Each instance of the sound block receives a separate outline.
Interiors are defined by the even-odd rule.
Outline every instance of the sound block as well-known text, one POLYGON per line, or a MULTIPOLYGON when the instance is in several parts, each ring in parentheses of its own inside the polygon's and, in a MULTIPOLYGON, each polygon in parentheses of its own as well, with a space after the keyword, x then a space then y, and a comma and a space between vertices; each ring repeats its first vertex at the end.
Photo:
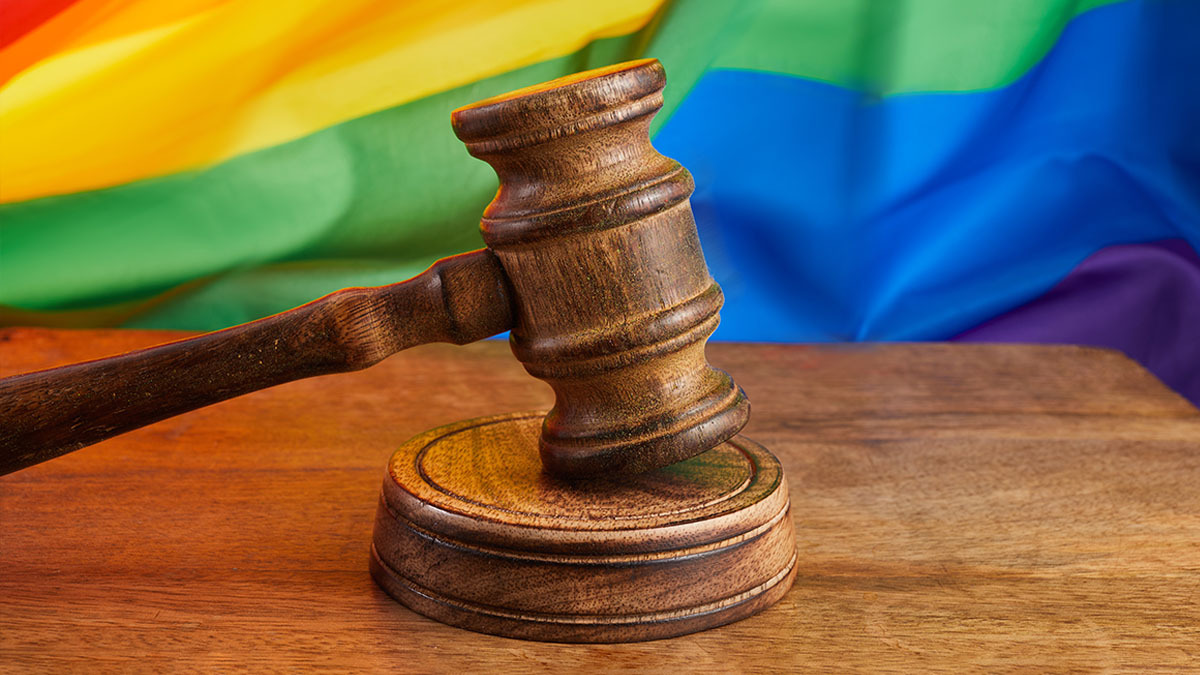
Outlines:
POLYGON ((796 555, 786 482, 779 461, 761 445, 740 436, 691 459, 644 474, 567 482, 543 473, 538 454, 538 439, 544 412, 530 412, 470 420, 432 430, 410 440, 391 457, 375 522, 371 558, 371 575, 387 593, 416 612, 445 623, 475 631, 517 638, 562 642, 627 642, 678 636, 746 618, 779 600, 794 581, 796 555))

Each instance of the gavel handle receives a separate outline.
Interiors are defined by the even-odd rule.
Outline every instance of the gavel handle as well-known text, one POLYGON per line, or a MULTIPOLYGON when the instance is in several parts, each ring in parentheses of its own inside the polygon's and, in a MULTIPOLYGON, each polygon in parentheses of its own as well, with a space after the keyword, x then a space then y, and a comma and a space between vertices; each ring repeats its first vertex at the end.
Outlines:
POLYGON ((0 476, 157 421, 253 391, 307 377, 363 369, 402 349, 430 342, 468 343, 512 328, 512 313, 507 280, 494 254, 484 249, 441 260, 409 281, 375 288, 347 288, 283 313, 227 329, 116 356, 0 379, 0 476))

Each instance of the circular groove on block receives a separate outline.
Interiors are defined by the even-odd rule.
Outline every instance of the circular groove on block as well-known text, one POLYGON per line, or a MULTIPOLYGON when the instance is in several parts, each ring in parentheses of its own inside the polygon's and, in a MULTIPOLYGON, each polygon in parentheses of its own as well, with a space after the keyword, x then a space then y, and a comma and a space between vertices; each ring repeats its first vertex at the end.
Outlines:
POLYGON ((452 625, 511 637, 568 642, 612 642, 654 639, 693 632, 749 616, 781 598, 795 576, 795 548, 786 483, 777 460, 763 447, 741 436, 689 460, 641 475, 567 482, 541 472, 536 442, 544 413, 534 412, 471 420, 425 432, 399 448, 388 465, 376 521, 371 564, 372 576, 389 594, 416 611, 452 625))

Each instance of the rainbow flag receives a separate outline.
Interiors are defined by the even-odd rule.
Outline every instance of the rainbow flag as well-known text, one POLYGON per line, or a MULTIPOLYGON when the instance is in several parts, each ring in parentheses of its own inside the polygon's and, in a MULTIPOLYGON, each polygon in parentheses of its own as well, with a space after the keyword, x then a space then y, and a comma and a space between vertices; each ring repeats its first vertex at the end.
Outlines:
POLYGON ((449 110, 479 99, 588 68, 646 56, 659 57, 668 72, 667 102, 653 125, 655 145, 693 171, 697 186, 692 202, 711 269, 728 297, 717 339, 766 341, 973 340, 1070 342, 1117 347, 1142 361, 1178 390, 1200 402, 1200 4, 1194 0, 677 0, 402 0, 0 0, 0 324, 215 329, 281 311, 343 286, 388 284, 415 274, 439 257, 481 246, 477 218, 497 185, 489 167, 469 157, 450 131, 449 110))

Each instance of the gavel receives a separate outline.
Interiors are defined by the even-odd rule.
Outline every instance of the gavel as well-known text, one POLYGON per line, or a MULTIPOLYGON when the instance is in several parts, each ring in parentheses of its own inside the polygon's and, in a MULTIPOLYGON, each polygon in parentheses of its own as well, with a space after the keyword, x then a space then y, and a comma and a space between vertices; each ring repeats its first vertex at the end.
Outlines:
POLYGON ((749 400, 729 376, 707 364, 704 345, 718 324, 723 295, 706 267, 688 200, 694 186, 689 172, 652 148, 648 132, 651 118, 661 108, 665 74, 658 60, 646 59, 595 70, 475 103, 452 112, 453 129, 472 155, 491 164, 500 179, 498 193, 483 213, 481 228, 487 248, 443 259, 409 281, 381 287, 345 289, 286 312, 235 327, 137 351, 0 380, 0 474, 12 472, 148 424, 230 398, 297 379, 365 368, 400 350, 434 341, 464 344, 510 330, 511 349, 530 374, 551 384, 556 401, 543 423, 538 446, 547 473, 566 479, 644 472, 689 458, 732 438, 748 422, 749 400))
POLYGON ((382 287, 346 289, 270 318, 140 351, 0 380, 0 473, 13 471, 166 417, 290 380, 364 368, 399 350, 435 340, 463 344, 509 330, 512 350, 528 371, 554 388, 556 405, 548 412, 519 412, 463 421, 421 433, 396 450, 388 464, 378 502, 368 565, 378 586, 420 614, 463 628, 512 637, 569 642, 636 641, 681 635, 748 617, 782 598, 798 574, 787 482, 777 457, 738 433, 748 420, 749 402, 729 376, 706 363, 705 344, 717 325, 723 297, 706 268, 688 200, 694 187, 689 172, 651 147, 649 120, 661 108, 665 74, 657 60, 647 59, 590 71, 469 105, 452 112, 453 129, 473 156, 488 162, 499 176, 499 189, 480 220, 486 249, 443 259, 410 281, 382 287))

